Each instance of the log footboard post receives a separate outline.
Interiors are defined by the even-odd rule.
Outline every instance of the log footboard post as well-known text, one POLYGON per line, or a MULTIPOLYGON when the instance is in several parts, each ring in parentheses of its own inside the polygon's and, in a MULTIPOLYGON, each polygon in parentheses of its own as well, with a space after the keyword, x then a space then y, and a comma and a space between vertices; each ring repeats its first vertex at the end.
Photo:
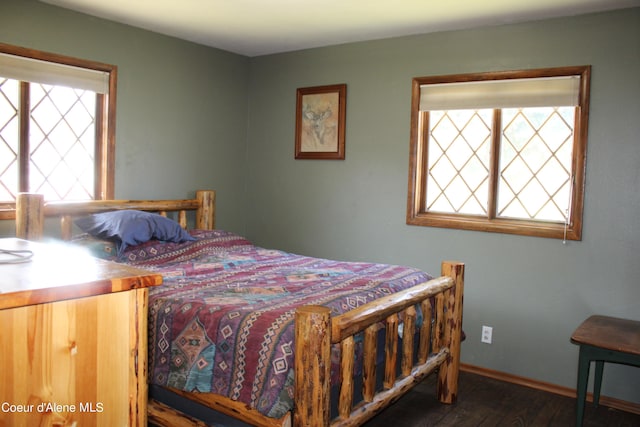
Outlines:
POLYGON ((449 348, 450 352, 445 362, 440 368, 438 375, 437 395, 440 402, 450 404, 455 403, 457 399, 462 329, 463 298, 464 288, 464 264, 457 262, 448 262, 446 261, 442 263, 442 275, 447 276, 452 278, 454 282, 454 288, 446 293, 445 306, 446 313, 445 330, 445 346, 449 348))
POLYGON ((44 196, 40 194, 28 193, 18 193, 16 199, 16 237, 28 240, 39 240, 43 237, 44 221, 44 196))
POLYGON ((200 206, 196 212, 196 229, 211 230, 215 229, 215 198, 216 194, 214 190, 198 190, 196 193, 196 198, 198 201, 200 206))
POLYGON ((328 427, 330 420, 330 375, 331 361, 330 357, 331 339, 331 328, 330 309, 320 306, 305 306, 297 309, 295 316, 295 357, 294 426, 299 427, 328 427))

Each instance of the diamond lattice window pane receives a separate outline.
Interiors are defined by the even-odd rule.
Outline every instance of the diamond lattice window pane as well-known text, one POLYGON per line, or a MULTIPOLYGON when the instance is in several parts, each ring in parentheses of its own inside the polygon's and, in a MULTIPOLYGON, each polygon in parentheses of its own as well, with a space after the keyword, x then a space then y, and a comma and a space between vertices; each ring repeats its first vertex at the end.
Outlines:
POLYGON ((540 107, 536 108, 529 108, 521 109, 522 114, 525 114, 527 119, 533 128, 537 130, 541 128, 548 120, 550 115, 553 113, 554 109, 553 107, 540 107))
POLYGON ((503 134, 503 141, 507 142, 513 146, 514 150, 520 152, 536 132, 525 116, 518 110, 507 109, 503 111, 503 121, 504 125, 503 134))
POLYGON ((451 204, 446 198, 442 192, 439 192, 432 200, 434 201, 430 204, 428 204, 428 209, 429 211, 446 213, 456 211, 451 204))
POLYGON ((549 149, 543 140, 538 136, 534 136, 524 148, 520 154, 532 172, 537 173, 542 166, 551 158, 553 153, 549 149))
POLYGON ((555 194, 549 204, 551 209, 551 205, 557 208, 557 211, 554 210, 552 214, 540 212, 543 216, 542 219, 560 222, 564 222, 571 212, 571 182, 567 181, 555 194))
POLYGON ((537 174, 537 178, 549 195, 553 195, 570 180, 570 172, 563 167, 556 158, 551 158, 537 174))
POLYGON ((95 127, 93 123, 80 137, 78 141, 85 151, 90 154, 92 160, 95 156, 95 127))
POLYGON ((8 117, 6 121, 2 121, 2 118, 0 118, 0 142, 13 152, 17 154, 18 148, 19 126, 19 122, 17 114, 12 117, 8 117))
POLYGON ((440 147, 442 151, 446 151, 450 145, 459 133, 459 131, 447 114, 439 120, 432 120, 431 123, 432 127, 430 133, 433 141, 440 147))
POLYGON ((469 215, 481 215, 486 214, 486 212, 482 205, 478 201, 475 197, 471 197, 459 210, 459 213, 469 215))
POLYGON ((33 191, 42 194, 45 200, 59 200, 60 196, 54 187, 47 181, 40 180, 37 185, 31 184, 34 189, 33 191))
POLYGON ((445 188, 451 181, 455 177, 457 172, 455 168, 451 163, 448 158, 442 157, 434 166, 430 168, 430 176, 435 184, 441 189, 445 188))
POLYGON ((64 117, 77 136, 81 135, 91 127, 93 123, 93 117, 90 111, 95 111, 95 106, 88 106, 78 100, 64 117))
POLYGON ((545 204, 549 200, 549 196, 537 180, 532 180, 523 190, 519 196, 519 199, 529 214, 529 218, 536 218, 537 213, 545 204))
POLYGON ((474 151, 479 149, 487 140, 491 135, 491 124, 490 126, 491 117, 488 113, 490 111, 484 110, 478 114, 474 114, 464 128, 461 133, 464 138, 469 144, 474 151), (483 118, 483 115, 488 117, 483 118))
POLYGON ((487 215, 486 202, 484 201, 488 200, 488 180, 486 180, 473 192, 473 196, 469 198, 465 204, 460 208, 459 213, 471 215, 487 215))
POLYGON ((31 104, 33 107, 31 111, 31 115, 32 123, 36 125, 45 135, 51 132, 59 121, 61 120, 62 116, 49 97, 44 94, 44 97, 39 99, 32 96, 31 100, 31 104))
POLYGON ((0 200, 10 200, 14 198, 13 195, 17 188, 17 156, 19 141, 19 132, 18 111, 17 107, 18 99, 18 81, 0 78, 0 200))
POLYGON ((95 93, 57 86, 31 85, 36 89, 32 94, 31 130, 30 134, 31 162, 33 170, 30 174, 32 187, 40 188, 45 194, 45 198, 62 199, 75 198, 90 199, 94 180, 93 172, 86 173, 94 168, 95 126, 95 113, 96 97, 95 93))
POLYGON ((18 82, 14 80, 4 80, 0 79, 0 136, 9 144, 13 144, 13 146, 17 146, 17 140, 18 118, 18 95, 17 90, 18 82))
POLYGON ((0 77, 0 91, 2 94, 1 96, 5 98, 15 109, 18 105, 19 95, 19 82, 16 80, 0 77))
POLYGON ((550 201, 536 214, 536 219, 543 221, 558 222, 565 222, 565 211, 561 210, 556 204, 550 201))
POLYGON ((501 169, 503 169, 505 165, 511 164, 518 155, 518 153, 510 143, 504 142, 504 140, 500 147, 500 157, 501 169))
POLYGON ((79 176, 87 170, 93 170, 93 168, 91 167, 93 159, 80 144, 75 144, 71 149, 65 156, 65 162, 68 168, 73 171, 74 175, 79 176))
MULTIPOLYGON (((36 167, 32 165, 29 170, 29 177, 30 191, 35 192, 43 192, 42 189, 47 184, 45 175, 36 167)), ((50 191, 47 193, 42 193, 45 194, 45 199, 50 200, 55 200, 55 196, 53 199, 47 198, 47 195, 52 196, 50 195, 55 195, 55 191, 50 191)))
POLYGON ((517 193, 521 191, 533 177, 533 175, 525 162, 521 157, 517 157, 504 169, 502 170, 500 183, 510 187, 513 192, 517 193))
POLYGON ((546 107, 544 108, 508 109, 503 111, 508 119, 503 121, 505 125, 502 132, 501 161, 501 176, 498 189, 498 217, 504 217, 553 221, 564 221, 564 216, 569 204, 567 192, 564 202, 557 194, 571 181, 572 141, 574 121, 569 111, 575 111, 570 107, 562 108, 546 107))
POLYGON ((69 192, 64 195, 64 199, 71 200, 86 200, 92 198, 91 194, 91 190, 77 185, 74 185, 69 191, 69 192))
POLYGON ((9 148, 7 144, 0 144, 0 176, 2 176, 12 164, 17 162, 17 155, 14 151, 9 148))
POLYGON ((0 181, 0 200, 11 200, 16 197, 15 196, 4 184, 4 183, 0 181))
POLYGON ((12 200, 15 198, 18 186, 18 164, 17 159, 8 165, 3 171, 2 175, 0 175, 0 194, 4 195, 0 199, 1 200, 12 200))
POLYGON ((458 136, 449 147, 446 154, 456 169, 459 170, 466 164, 473 153, 466 140, 462 136, 458 136))
POLYGON ((571 171, 572 167, 573 147, 573 141, 568 141, 559 148, 556 153, 556 158, 562 165, 565 170, 571 171))
POLYGON ((459 173, 463 179, 474 193, 482 184, 488 182, 489 169, 482 163, 478 157, 472 157, 459 173))
POLYGON ((83 91, 77 91, 72 88, 60 86, 45 86, 45 89, 49 89, 48 91, 48 95, 52 102, 56 107, 60 111, 61 115, 67 116, 72 108, 78 101, 78 93, 81 93, 83 91))
MULTIPOLYGON (((570 122, 567 122, 559 112, 554 111, 549 118, 549 120, 543 125, 539 131, 540 136, 548 146, 550 150, 554 151, 558 150, 560 146, 571 140, 573 135, 573 116, 570 122)), ((573 109, 566 107, 563 109, 570 109, 573 113, 573 109)))
POLYGON ((486 212, 488 192, 484 188, 488 179, 490 158, 490 135, 492 110, 455 110, 430 112, 430 135, 427 183, 427 209, 431 211, 469 213, 477 214, 486 212))
POLYGON ((505 218, 513 218, 520 219, 529 217, 528 213, 522 205, 518 199, 513 199, 504 209, 499 211, 500 215, 498 216, 505 218))
POLYGON ((76 182, 76 178, 70 169, 64 162, 60 162, 48 178, 50 182, 55 183, 56 192, 59 198, 64 199, 66 195, 70 192, 76 182))
POLYGON ((45 177, 52 173, 62 159, 62 157, 51 142, 47 140, 44 140, 31 155, 31 169, 35 168, 39 170, 43 175, 45 177))
POLYGON ((48 135, 48 139, 58 152, 63 156, 70 150, 77 141, 76 136, 66 121, 60 121, 54 128, 50 134, 48 135))
POLYGON ((446 114, 453 122, 457 128, 459 130, 463 129, 474 117, 478 110, 473 110, 469 109, 465 110, 461 109, 459 110, 451 110, 446 112, 446 114))
POLYGON ((472 197, 472 193, 464 181, 459 177, 455 177, 446 189, 446 196, 450 201, 455 211, 459 212, 460 208, 465 204, 470 197, 472 197))

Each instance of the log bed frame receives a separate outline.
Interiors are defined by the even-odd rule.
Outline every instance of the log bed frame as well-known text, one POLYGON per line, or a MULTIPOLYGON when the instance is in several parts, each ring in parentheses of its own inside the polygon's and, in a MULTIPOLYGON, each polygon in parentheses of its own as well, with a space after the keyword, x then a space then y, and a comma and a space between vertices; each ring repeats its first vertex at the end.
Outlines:
MULTIPOLYGON (((429 374, 437 372, 437 397, 440 402, 448 404, 455 403, 458 390, 464 279, 464 264, 457 262, 442 262, 441 276, 398 293, 384 297, 339 316, 331 317, 329 309, 321 306, 306 306, 298 309, 295 316, 295 379, 294 410, 279 419, 269 418, 244 404, 213 393, 192 393, 171 389, 174 393, 252 425, 263 426, 359 426, 399 398, 429 374), (404 324, 404 334, 419 334, 416 362, 413 357, 414 340, 404 340, 400 347, 397 333, 386 334, 384 345, 385 368, 382 373, 383 389, 376 392, 376 368, 377 338, 380 322, 386 323, 386 331, 396 331, 401 320, 404 324), (340 344, 341 358, 338 415, 330 420, 330 349, 332 344, 340 344), (364 356, 362 372, 363 402, 353 403, 354 335, 364 331, 364 356), (423 322, 419 329, 416 325, 417 314, 415 307, 419 303, 426 319, 433 318, 433 322, 423 322), (401 366, 399 375, 394 367, 401 366)), ((38 240, 43 237, 45 217, 60 217, 62 239, 71 239, 73 217, 108 210, 133 209, 158 212, 164 216, 169 212, 177 212, 177 219, 183 228, 187 227, 188 211, 195 211, 194 228, 215 229, 215 191, 196 191, 196 198, 181 200, 122 200, 67 202, 44 202, 42 195, 23 193, 18 195, 16 202, 16 234, 19 238, 38 240)), ((148 421, 160 426, 201 426, 206 424, 150 398, 148 405, 148 421)))

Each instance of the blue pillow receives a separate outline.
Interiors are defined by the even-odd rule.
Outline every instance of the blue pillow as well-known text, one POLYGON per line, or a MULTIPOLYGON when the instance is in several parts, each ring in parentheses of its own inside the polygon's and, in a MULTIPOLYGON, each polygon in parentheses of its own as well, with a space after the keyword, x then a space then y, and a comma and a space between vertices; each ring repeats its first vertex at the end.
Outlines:
POLYGON ((117 243, 117 255, 120 256, 127 247, 137 245, 153 239, 178 243, 196 240, 175 221, 154 213, 132 210, 120 210, 95 214, 77 219, 75 223, 81 230, 97 238, 113 240, 117 243))

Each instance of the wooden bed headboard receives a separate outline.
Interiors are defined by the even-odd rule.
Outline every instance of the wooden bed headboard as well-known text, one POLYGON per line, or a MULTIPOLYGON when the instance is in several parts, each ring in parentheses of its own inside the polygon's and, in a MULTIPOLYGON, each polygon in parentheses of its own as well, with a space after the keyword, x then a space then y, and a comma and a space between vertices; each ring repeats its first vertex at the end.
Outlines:
POLYGON ((31 193, 19 193, 16 199, 16 237, 29 240, 38 240, 42 238, 44 233, 44 223, 46 217, 60 217, 62 239, 69 240, 72 236, 73 217, 108 211, 128 209, 157 212, 164 216, 169 212, 178 212, 178 221, 183 228, 187 228, 187 211, 195 211, 195 228, 210 230, 215 229, 215 190, 197 190, 195 199, 171 200, 101 200, 79 201, 63 201, 45 202, 42 195, 31 193))

